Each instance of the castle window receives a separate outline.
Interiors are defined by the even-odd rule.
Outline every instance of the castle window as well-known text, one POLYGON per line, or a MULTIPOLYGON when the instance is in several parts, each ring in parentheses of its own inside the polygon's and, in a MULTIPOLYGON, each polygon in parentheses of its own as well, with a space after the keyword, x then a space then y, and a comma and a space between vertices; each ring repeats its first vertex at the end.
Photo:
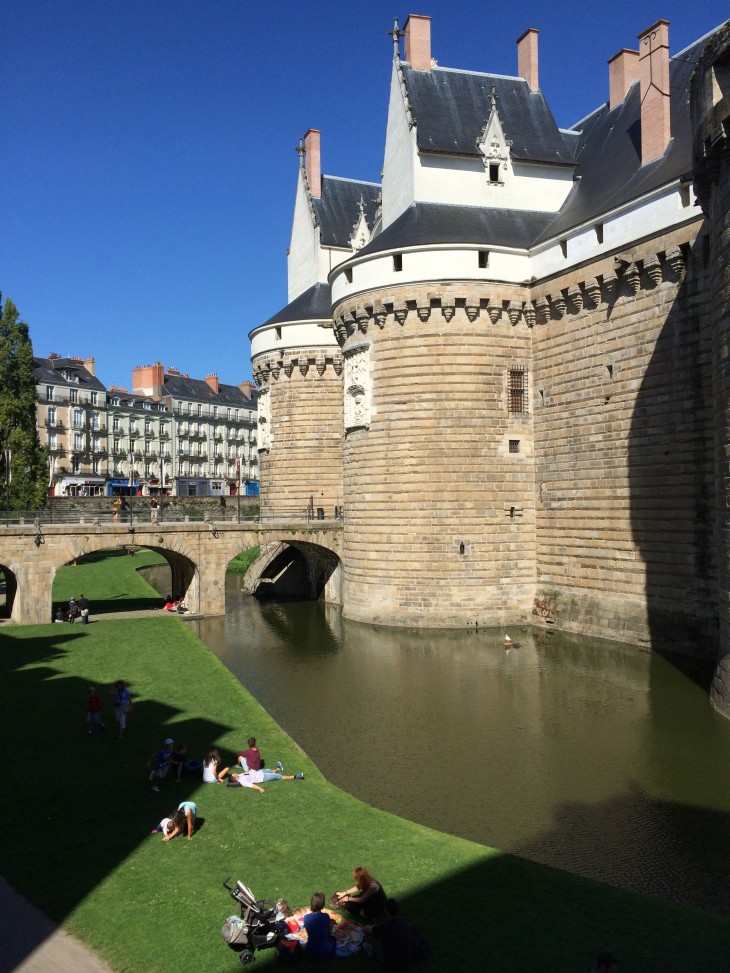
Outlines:
POLYGON ((604 235, 603 224, 599 223, 594 226, 595 231, 596 239, 597 244, 603 244, 604 240, 604 235))
POLYGON ((526 393, 527 389, 526 374, 525 370, 521 369, 510 369, 508 377, 508 410, 510 414, 519 415, 527 412, 526 405, 526 393))
POLYGON ((344 272, 347 283, 351 284, 353 280, 353 273, 351 268, 347 268, 344 272))
POLYGON ((489 182, 495 184, 500 183, 500 167, 499 163, 494 162, 490 162, 488 166, 489 182))
POLYGON ((520 452, 520 440, 509 440, 508 443, 509 453, 515 454, 520 452))
POLYGON ((681 208, 685 208, 689 207, 691 203, 690 192, 690 183, 680 183, 679 190, 680 204, 681 208))
POLYGON ((393 254, 393 272, 402 272, 402 254, 393 254))
POLYGON ((560 248, 563 258, 567 258, 568 244, 567 239, 563 239, 559 241, 560 248))
POLYGON ((480 269, 485 269, 488 267, 489 259, 489 252, 485 250, 479 250, 478 253, 478 265, 480 269))
POLYGON ((281 327, 276 327, 275 330, 275 336, 276 340, 281 340, 282 336, 282 331, 281 327))

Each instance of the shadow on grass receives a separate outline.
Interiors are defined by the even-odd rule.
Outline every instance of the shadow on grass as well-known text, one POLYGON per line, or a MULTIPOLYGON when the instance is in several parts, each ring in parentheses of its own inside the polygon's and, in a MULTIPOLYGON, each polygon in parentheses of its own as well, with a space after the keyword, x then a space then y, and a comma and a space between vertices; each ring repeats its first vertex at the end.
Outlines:
MULTIPOLYGON (((127 861, 162 814, 200 790, 199 780, 185 777, 178 786, 165 782, 161 796, 151 794, 144 767, 152 746, 159 747, 168 732, 197 756, 235 727, 209 718, 180 719, 181 711, 158 700, 140 697, 132 713, 128 735, 120 740, 110 719, 111 702, 105 697, 106 733, 85 734, 85 695, 97 666, 92 648, 85 648, 82 629, 55 630, 19 640, 0 635, 0 681, 6 695, 3 766, 15 769, 3 811, 13 826, 14 841, 4 841, 1 870, 11 885, 60 922, 127 861), (68 652, 89 654, 73 668, 90 673, 88 678, 66 674, 60 664, 68 652)), ((404 915, 415 917, 432 946, 432 957, 420 970, 491 970, 515 973, 537 969, 549 973, 588 968, 601 948, 613 948, 628 968, 653 973, 687 970, 725 973, 730 923, 715 916, 617 890, 510 855, 493 855, 455 841, 454 869, 438 868, 439 875, 400 901, 404 915), (467 851, 477 863, 463 867, 467 851)), ((430 844, 442 840, 405 826, 402 845, 390 846, 376 873, 387 887, 398 879, 407 885, 409 870, 422 869, 430 844)), ((368 848, 382 840, 376 829, 399 836, 392 819, 354 808, 358 823, 334 836, 338 857, 353 855, 367 863, 368 848)), ((304 868, 318 886, 328 863, 308 858, 305 822, 291 821, 298 832, 296 858, 288 854, 281 860, 284 876, 304 868)), ((555 822, 557 831, 577 821, 587 840, 600 840, 604 807, 566 808, 566 819, 555 822)), ((240 809, 256 832, 257 855, 277 857, 284 835, 268 833, 255 808, 266 806, 243 802, 240 809)), ((174 906, 164 885, 158 889, 160 908, 170 908, 176 923, 184 901, 197 902, 196 888, 180 889, 174 906)), ((693 810, 696 827, 720 834, 728 829, 727 815, 693 810)), ((211 943, 215 943, 218 924, 231 908, 221 890, 220 909, 204 919, 211 943)), ((221 971, 240 968, 235 955, 218 942, 221 971)), ((246 879, 247 860, 230 860, 230 874, 246 879)), ((363 955, 347 962, 352 970, 371 966, 363 955)), ((170 944, 160 943, 161 970, 175 967, 162 963, 170 944)), ((127 884, 134 898, 135 868, 130 867, 127 884)), ((123 648, 119 645, 119 679, 125 676, 123 648)), ((666 804, 665 814, 684 813, 686 809, 666 804)), ((272 888, 253 888, 259 897, 270 897, 272 888)), ((14 965, 24 958, 5 948, 14 965)), ((627 858, 631 857, 630 836, 625 836, 627 858)), ((259 968, 274 960, 263 953, 259 968)), ((35 946, 48 934, 39 928, 35 946)), ((544 834, 538 841, 549 843, 552 835, 544 834)), ((25 952, 31 951, 25 930, 25 952)), ((153 689, 164 696, 164 685, 153 689)))

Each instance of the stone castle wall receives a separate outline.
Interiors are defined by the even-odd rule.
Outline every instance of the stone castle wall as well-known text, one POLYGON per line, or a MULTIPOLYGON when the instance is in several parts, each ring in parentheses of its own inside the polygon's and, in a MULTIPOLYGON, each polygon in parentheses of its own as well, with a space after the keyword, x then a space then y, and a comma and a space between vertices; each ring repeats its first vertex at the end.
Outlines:
POLYGON ((265 422, 259 424, 259 444, 262 515, 302 515, 311 508, 315 518, 320 507, 325 517, 332 518, 342 505, 342 451, 343 439, 342 400, 342 358, 339 349, 327 350, 288 349, 282 353, 261 354, 253 359, 253 369, 259 388, 259 413, 265 422))
POLYGON ((712 541, 713 445, 707 274, 696 238, 698 223, 667 236, 644 243, 633 252, 574 273, 572 277, 546 283, 536 291, 536 303, 544 308, 534 332, 537 581, 533 621, 699 656, 713 654, 716 641, 715 570, 712 541))
POLYGON ((334 308, 335 328, 343 342, 345 413, 348 425, 344 453, 345 524, 343 537, 346 617, 383 624, 463 627, 529 619, 534 589, 534 495, 532 425, 529 405, 531 334, 522 314, 523 288, 506 286, 477 290, 457 285, 412 287, 367 294, 364 305, 334 308), (508 376, 510 369, 523 369, 527 380, 525 413, 511 416, 508 409, 508 376), (362 391, 364 414, 348 416, 348 393, 354 387, 362 391), (354 386, 347 366, 351 357, 363 360, 354 386), (509 452, 509 440, 518 443, 519 452, 509 452))
POLYGON ((715 463, 716 510, 715 552, 717 563, 717 581, 716 600, 719 624, 717 662, 710 700, 720 712, 730 716, 730 466, 728 461, 730 437, 730 22, 711 41, 697 65, 691 91, 691 110, 694 138, 693 159, 697 196, 709 223, 708 256, 711 268, 711 303, 708 316, 712 334, 712 369, 715 463))

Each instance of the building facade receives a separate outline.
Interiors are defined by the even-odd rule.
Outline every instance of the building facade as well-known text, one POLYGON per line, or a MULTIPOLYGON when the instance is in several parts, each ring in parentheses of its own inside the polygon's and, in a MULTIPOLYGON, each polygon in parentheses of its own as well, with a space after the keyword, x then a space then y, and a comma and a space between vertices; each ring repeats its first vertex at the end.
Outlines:
MULTIPOLYGON (((281 394, 286 362, 294 369, 313 332, 331 324, 332 392, 343 437, 323 453, 322 475, 340 470, 343 510, 343 611, 348 618, 391 625, 456 627, 532 623, 614 638, 673 652, 715 657, 720 650, 727 553, 718 498, 718 467, 728 443, 727 429, 718 436, 711 279, 717 270, 705 215, 694 194, 689 91, 697 64, 722 30, 670 57, 668 22, 659 20, 608 61, 607 102, 566 130, 558 127, 539 85, 537 30, 530 29, 518 39, 515 77, 440 67, 432 59, 430 17, 411 15, 402 32, 396 23, 382 183, 347 199, 336 195, 339 181, 321 174, 319 139, 304 138, 289 261, 290 305, 251 335, 254 372, 267 403, 259 418, 263 489, 270 503, 285 502, 294 489, 275 469, 293 413, 306 408, 305 386, 281 394), (329 211, 338 232, 327 237, 329 211)), ((299 456, 288 480, 301 476, 316 495, 320 473, 299 456)), ((723 69, 713 75, 719 101, 727 98, 723 69)))
POLYGON ((243 494, 258 496, 257 406, 253 383, 230 386, 219 383, 215 374, 198 381, 171 368, 166 372, 160 363, 133 370, 133 391, 113 385, 107 389, 96 376, 94 359, 50 357, 34 359, 37 396, 37 421, 41 443, 49 451, 49 489, 51 496, 143 495, 216 496, 243 494))

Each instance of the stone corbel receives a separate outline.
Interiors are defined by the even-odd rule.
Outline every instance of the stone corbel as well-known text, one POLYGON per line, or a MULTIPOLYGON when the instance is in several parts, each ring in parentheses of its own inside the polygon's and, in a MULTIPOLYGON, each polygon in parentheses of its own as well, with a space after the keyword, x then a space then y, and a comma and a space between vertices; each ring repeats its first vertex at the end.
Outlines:
POLYGON ((471 295, 466 297, 465 302, 465 312, 469 321, 473 323, 479 315, 480 311, 480 306, 479 299, 475 296, 471 295))
POLYGON ((279 360, 271 364, 271 374, 274 380, 278 380, 279 378, 280 372, 283 365, 283 360, 279 360))
POLYGON ((522 312, 525 322, 530 330, 534 327, 536 320, 536 309, 530 301, 523 303, 522 312))
POLYGON ((683 253, 679 247, 672 247, 666 251, 665 258, 675 276, 680 283, 684 280, 686 273, 686 267, 683 253))
POLYGON ((365 335, 367 333, 369 322, 369 315, 366 309, 361 306, 356 309, 355 314, 355 319, 357 323, 357 327, 360 332, 365 335))
POLYGON ((508 306, 507 312, 510 322, 513 326, 517 325, 520 319, 522 311, 521 305, 515 301, 511 301, 508 306))
POLYGON ((309 370, 310 362, 306 359, 299 359, 299 370, 302 376, 306 376, 309 370))
POLYGON ((338 357, 333 359, 333 370, 337 376, 341 376, 343 369, 343 362, 342 358, 338 357))
POLYGON ((322 356, 317 356, 315 359, 315 366, 318 374, 321 378, 325 370, 326 364, 326 359, 322 356))
POLYGON ((615 272, 610 271, 602 276, 602 284, 610 298, 615 293, 618 282, 618 278, 615 272))
POLYGON ((585 294, 588 301, 593 307, 598 307, 601 302, 601 289, 597 279, 594 277, 587 280, 584 285, 585 294))
POLYGON ((291 377, 294 367, 296 363, 296 359, 292 358, 283 365, 283 369, 285 374, 287 378, 291 377))
POLYGON ((373 319, 376 325, 382 330, 385 324, 387 317, 387 310, 383 303, 377 303, 373 308, 373 319))
POLYGON ((538 323, 545 323, 550 320, 551 313, 549 300, 545 297, 540 297, 535 302, 535 307, 538 323))
POLYGON ((635 262, 631 262, 624 271, 623 278, 633 294, 637 294, 640 289, 641 284, 639 268, 635 262))
POLYGON ((408 314, 408 308, 405 302, 393 305, 393 312, 395 320, 402 326, 404 324, 408 314))
POLYGON ((579 285, 575 284, 568 288, 568 298, 570 301, 573 308, 578 312, 582 310, 584 303, 583 293, 582 292, 579 285))
POLYGON ((662 281, 663 275, 661 264, 658 256, 655 254, 644 260, 644 270, 654 286, 656 286, 662 281))
POLYGON ((550 294, 549 299, 556 316, 560 319, 565 315, 566 309, 566 300, 561 290, 554 296, 550 294))
POLYGON ((441 297, 441 313, 447 323, 454 317, 455 311, 455 301, 453 297, 441 297))
POLYGON ((421 322, 426 322, 430 318, 431 312, 431 305, 430 300, 421 301, 417 301, 416 308, 417 316, 421 322))

